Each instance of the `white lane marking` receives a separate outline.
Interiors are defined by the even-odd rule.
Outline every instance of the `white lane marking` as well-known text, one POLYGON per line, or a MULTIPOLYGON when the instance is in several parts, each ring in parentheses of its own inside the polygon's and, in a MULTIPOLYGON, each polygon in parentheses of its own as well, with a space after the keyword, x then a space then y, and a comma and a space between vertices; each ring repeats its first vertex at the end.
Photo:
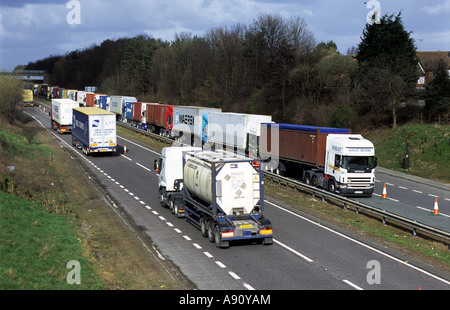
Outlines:
POLYGON ((409 267, 413 269, 429 276, 449 285, 450 285, 450 281, 448 281, 442 278, 428 272, 427 271, 413 265, 408 262, 403 261, 397 258, 370 246, 350 237, 343 234, 325 226, 319 223, 317 223, 311 220, 296 213, 281 207, 269 201, 266 200, 264 201, 279 209, 291 214, 308 222, 312 224, 322 228, 339 236, 362 246, 388 258, 401 264, 409 267))
POLYGON ((229 273, 234 279, 239 280, 241 279, 237 274, 231 271, 229 271, 229 273))
POLYGON ((280 245, 296 255, 311 263, 313 260, 309 258, 295 250, 284 244, 275 239, 273 239, 274 242, 280 245))
POLYGON ((344 279, 343 282, 344 282, 349 285, 353 287, 358 290, 363 290, 362 288, 353 283, 349 281, 344 279))
POLYGON ((137 163, 135 164, 146 170, 150 172, 152 171, 148 168, 139 163, 137 163))
POLYGON ((121 155, 121 156, 130 161, 132 161, 132 159, 122 154, 121 155))
POLYGON ((132 141, 127 139, 120 136, 118 136, 119 138, 124 140, 141 148, 148 151, 153 153, 159 156, 160 156, 160 154, 148 148, 142 146, 132 141))

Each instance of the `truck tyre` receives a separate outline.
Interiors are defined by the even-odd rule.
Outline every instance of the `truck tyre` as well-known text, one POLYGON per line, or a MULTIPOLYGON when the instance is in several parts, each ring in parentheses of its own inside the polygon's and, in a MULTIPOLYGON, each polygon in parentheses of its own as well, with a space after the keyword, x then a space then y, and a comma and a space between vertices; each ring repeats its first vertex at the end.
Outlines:
POLYGON ((206 224, 208 233, 208 239, 211 243, 215 241, 214 230, 214 226, 213 224, 209 219, 206 224))
POLYGON ((273 243, 273 238, 271 237, 267 237, 269 238, 264 238, 262 243, 264 244, 262 245, 272 245, 273 243))
POLYGON ((228 248, 229 246, 229 241, 222 241, 220 230, 218 225, 215 226, 214 235, 215 243, 216 247, 221 248, 228 248))
POLYGON ((306 173, 304 178, 304 182, 305 184, 310 185, 311 181, 310 178, 310 174, 308 173, 306 173))
POLYGON ((313 175, 311 179, 311 185, 315 187, 317 187, 318 183, 318 180, 316 175, 313 175))
POLYGON ((336 189, 336 186, 334 180, 332 180, 330 179, 328 183, 328 191, 332 193, 335 193, 336 189))
POLYGON ((169 209, 173 215, 175 213, 174 210, 174 199, 175 199, 173 195, 169 197, 168 200, 168 205, 169 209))
POLYGON ((182 217, 179 211, 183 206, 182 205, 182 201, 178 199, 176 199, 174 203, 174 212, 177 218, 181 218, 182 217))
POLYGON ((200 220, 200 227, 201 233, 203 237, 207 237, 208 235, 207 222, 205 218, 203 217, 201 217, 200 220))
POLYGON ((163 207, 166 207, 167 203, 166 195, 166 191, 164 187, 160 187, 162 188, 159 188, 158 197, 159 201, 163 207))

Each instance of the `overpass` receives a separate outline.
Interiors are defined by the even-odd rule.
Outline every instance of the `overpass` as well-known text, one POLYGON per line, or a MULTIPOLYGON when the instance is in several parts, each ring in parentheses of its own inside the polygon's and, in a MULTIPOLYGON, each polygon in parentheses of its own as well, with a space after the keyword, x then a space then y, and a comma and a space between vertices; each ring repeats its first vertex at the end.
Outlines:
POLYGON ((41 84, 46 82, 47 78, 47 74, 45 70, 15 70, 17 71, 9 72, 1 72, 0 74, 3 75, 7 75, 12 77, 13 78, 21 80, 28 82, 32 82, 39 83, 41 84))

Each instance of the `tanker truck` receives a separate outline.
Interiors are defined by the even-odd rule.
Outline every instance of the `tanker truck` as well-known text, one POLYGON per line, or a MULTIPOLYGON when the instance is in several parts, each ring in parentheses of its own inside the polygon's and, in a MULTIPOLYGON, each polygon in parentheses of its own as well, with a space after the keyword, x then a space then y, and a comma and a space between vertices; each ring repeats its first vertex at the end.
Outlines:
POLYGON ((371 196, 374 190, 376 160, 373 142, 363 138, 360 134, 352 134, 349 129, 322 127, 287 124, 261 123, 260 152, 263 162, 263 169, 273 171, 281 175, 289 174, 303 180, 306 184, 325 189, 333 193, 337 193, 344 196, 371 196))
POLYGON ((168 207, 178 217, 184 217, 200 229, 202 236, 207 238, 219 248, 228 248, 232 240, 261 240, 263 244, 273 244, 273 230, 270 220, 264 217, 263 176, 263 171, 252 165, 257 159, 225 151, 204 151, 197 147, 167 147, 162 150, 160 159, 155 161, 155 170, 161 170, 158 177, 159 189, 159 199, 163 207, 168 207))

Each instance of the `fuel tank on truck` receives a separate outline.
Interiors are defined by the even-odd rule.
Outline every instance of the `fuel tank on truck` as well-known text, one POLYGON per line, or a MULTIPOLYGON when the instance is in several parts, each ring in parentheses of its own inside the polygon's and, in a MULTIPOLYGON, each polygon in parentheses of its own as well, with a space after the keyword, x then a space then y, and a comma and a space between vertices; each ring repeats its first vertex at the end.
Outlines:
POLYGON ((226 215, 239 214, 250 214, 254 208, 259 203, 260 197, 260 177, 259 173, 246 158, 243 162, 240 155, 229 152, 206 152, 196 153, 195 157, 188 157, 184 166, 183 175, 184 185, 188 191, 206 203, 212 205, 215 199, 217 205, 226 215), (215 171, 215 185, 213 181, 213 174, 215 171), (214 196, 213 187, 215 187, 215 198, 214 196), (214 165, 214 170, 211 166, 214 165))

